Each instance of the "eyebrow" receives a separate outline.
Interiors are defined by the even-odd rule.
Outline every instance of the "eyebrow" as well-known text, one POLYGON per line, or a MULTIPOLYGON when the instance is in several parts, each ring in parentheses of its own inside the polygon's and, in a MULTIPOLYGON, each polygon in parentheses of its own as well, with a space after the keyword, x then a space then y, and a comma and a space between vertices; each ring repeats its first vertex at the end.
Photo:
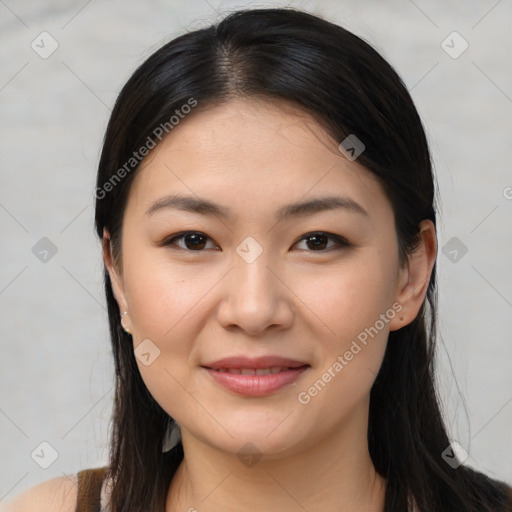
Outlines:
MULTIPOLYGON (((337 196, 328 196, 298 202, 286 205, 277 210, 275 216, 277 220, 283 220, 290 217, 311 215, 317 213, 337 209, 344 209, 350 212, 368 216, 368 212, 357 202, 347 197, 337 196)), ((205 215, 211 215, 223 218, 230 218, 232 214, 230 209, 226 207, 207 200, 196 197, 175 194, 163 197, 154 202, 144 214, 150 216, 159 211, 170 208, 205 215)))

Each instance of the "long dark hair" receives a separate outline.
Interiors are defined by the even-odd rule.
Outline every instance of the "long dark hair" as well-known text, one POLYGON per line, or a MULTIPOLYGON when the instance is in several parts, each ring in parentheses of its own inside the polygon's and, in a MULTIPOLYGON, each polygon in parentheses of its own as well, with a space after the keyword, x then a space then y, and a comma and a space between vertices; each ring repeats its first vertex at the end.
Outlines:
MULTIPOLYGON (((240 96, 292 102, 314 117, 338 142, 354 133, 366 146, 358 161, 379 178, 393 207, 402 263, 418 244, 418 225, 426 218, 435 223, 435 188, 429 149, 422 124, 407 89, 393 68, 365 41, 337 25, 296 9, 253 9, 234 12, 215 25, 179 36, 155 52, 135 71, 119 95, 108 124, 98 171, 96 195, 96 232, 101 239, 105 227, 110 233, 115 261, 121 261, 120 243, 123 215, 130 186, 137 169, 140 148, 156 143, 172 131, 175 112, 187 113, 186 104, 198 111, 240 96)), ((484 512, 506 510, 505 485, 463 465, 454 470, 441 456, 450 443, 441 413, 434 378, 434 362, 436 327, 436 281, 434 268, 425 301, 413 323, 390 334, 383 364, 371 390, 368 437, 370 455, 377 471, 387 479, 385 512, 408 511, 415 505, 420 512, 484 512)), ((112 512, 163 511, 168 486, 184 455, 181 442, 164 454, 162 448, 168 427, 175 423, 150 395, 139 373, 130 337, 120 327, 120 312, 105 269, 105 287, 116 376, 116 383, 109 474, 113 481, 112 512)))

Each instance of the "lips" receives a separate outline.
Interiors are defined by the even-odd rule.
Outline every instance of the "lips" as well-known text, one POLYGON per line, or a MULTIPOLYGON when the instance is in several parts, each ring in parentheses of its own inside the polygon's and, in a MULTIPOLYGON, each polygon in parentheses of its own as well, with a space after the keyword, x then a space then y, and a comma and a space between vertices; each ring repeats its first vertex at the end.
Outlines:
POLYGON ((203 365, 202 366, 216 370, 231 369, 252 369, 256 370, 260 369, 283 368, 297 368, 308 364, 307 363, 291 359, 278 356, 265 356, 257 358, 249 358, 241 356, 242 357, 233 357, 225 358, 203 365))
POLYGON ((281 372, 289 369, 289 367, 271 367, 269 368, 263 368, 259 369, 249 368, 224 368, 214 369, 215 371, 220 372, 235 374, 248 375, 262 375, 273 374, 281 372))
POLYGON ((206 364, 202 366, 218 384, 231 391, 241 395, 250 396, 263 396, 275 392, 298 379, 301 374, 308 369, 310 365, 304 362, 276 356, 267 356, 253 359, 243 357, 236 357, 226 358, 206 364))

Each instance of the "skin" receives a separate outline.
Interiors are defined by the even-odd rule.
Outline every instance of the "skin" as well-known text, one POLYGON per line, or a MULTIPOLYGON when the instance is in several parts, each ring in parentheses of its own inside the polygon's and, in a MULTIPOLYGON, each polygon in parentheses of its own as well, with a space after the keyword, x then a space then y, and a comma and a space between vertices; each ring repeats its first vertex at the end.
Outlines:
POLYGON ((185 457, 169 488, 166 511, 201 511, 383 511, 386 481, 374 470, 367 444, 369 393, 383 358, 389 331, 399 329, 414 320, 423 301, 437 251, 435 228, 429 220, 421 224, 421 243, 406 265, 400 265, 392 207, 377 179, 356 161, 348 161, 337 148, 338 144, 312 118, 288 104, 236 99, 217 107, 191 113, 144 159, 130 190, 123 223, 121 261, 114 263, 107 230, 104 235, 104 259, 126 327, 132 333, 134 349, 148 338, 161 352, 148 367, 137 360, 143 380, 154 398, 180 424, 185 457), (311 365, 294 383, 266 397, 244 397, 220 387, 200 365, 229 356, 255 357, 272 354, 292 358, 311 365), (358 335, 374 323, 395 304, 402 308, 307 405, 299 402, 298 394, 309 389, 349 348, 358 335), (333 195, 348 197, 366 210, 366 216, 343 207, 276 221, 274 212, 291 202, 333 195), (145 214, 154 202, 172 193, 207 199, 232 210, 230 219, 168 208, 145 214), (248 235, 256 240, 263 252, 250 264, 235 251, 248 235), (302 237, 320 231, 343 237, 351 244, 338 246, 335 239, 321 239, 329 245, 321 251, 302 237), (186 230, 205 234, 200 251, 182 238, 167 246, 162 242, 186 230), (249 468, 236 454, 250 441, 261 458, 249 468))

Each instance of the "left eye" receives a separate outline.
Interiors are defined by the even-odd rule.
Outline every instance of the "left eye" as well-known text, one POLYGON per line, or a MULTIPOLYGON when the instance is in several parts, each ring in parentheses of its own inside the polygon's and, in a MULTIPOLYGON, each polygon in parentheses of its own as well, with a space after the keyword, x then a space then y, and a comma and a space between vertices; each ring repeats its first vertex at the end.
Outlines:
POLYGON ((302 237, 299 242, 304 242, 309 249, 312 249, 312 252, 319 252, 331 249, 333 248, 333 245, 329 246, 329 241, 334 241, 334 247, 346 247, 350 245, 347 240, 342 237, 328 233, 322 232, 317 232, 313 233, 310 233, 302 237))
MULTIPOLYGON (((295 246, 301 243, 305 243, 310 252, 320 252, 336 248, 346 247, 350 246, 349 242, 342 237, 328 233, 322 232, 313 232, 305 235, 294 244, 295 246), (329 245, 330 240, 333 244, 329 245)), ((199 232, 185 232, 174 236, 164 241, 163 245, 170 246, 174 245, 186 250, 193 251, 202 251, 203 249, 216 248, 216 246, 210 247, 207 246, 212 239, 203 233, 199 232), (179 241, 182 243, 177 243, 179 241)))

